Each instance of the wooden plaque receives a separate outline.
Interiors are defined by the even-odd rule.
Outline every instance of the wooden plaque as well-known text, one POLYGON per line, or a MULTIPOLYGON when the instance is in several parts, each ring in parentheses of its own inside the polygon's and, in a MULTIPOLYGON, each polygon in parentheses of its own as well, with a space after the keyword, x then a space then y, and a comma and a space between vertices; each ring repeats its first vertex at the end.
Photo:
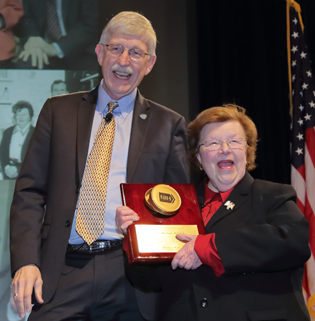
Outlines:
POLYGON ((175 238, 175 234, 205 234, 204 226, 200 210, 194 185, 192 184, 167 184, 176 190, 181 199, 181 205, 177 213, 170 215, 166 215, 160 214, 150 209, 147 205, 145 199, 146 192, 157 184, 143 184, 127 183, 120 185, 123 205, 127 206, 134 210, 140 217, 139 221, 133 223, 127 230, 127 234, 124 240, 124 248, 128 255, 128 261, 130 264, 137 263, 147 263, 170 262, 176 253, 184 244, 175 238))

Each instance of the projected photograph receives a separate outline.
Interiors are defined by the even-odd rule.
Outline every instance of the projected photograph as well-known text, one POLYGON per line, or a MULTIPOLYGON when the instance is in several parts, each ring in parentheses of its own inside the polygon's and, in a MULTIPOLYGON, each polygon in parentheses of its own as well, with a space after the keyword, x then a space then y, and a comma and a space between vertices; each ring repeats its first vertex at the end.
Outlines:
POLYGON ((1 43, 0 52, 0 68, 9 69, 50 69, 97 70, 98 66, 95 56, 94 50, 100 34, 99 15, 99 1, 70 0, 66 1, 49 1, 27 0, 11 0, 0 2, 0 39, 1 43))

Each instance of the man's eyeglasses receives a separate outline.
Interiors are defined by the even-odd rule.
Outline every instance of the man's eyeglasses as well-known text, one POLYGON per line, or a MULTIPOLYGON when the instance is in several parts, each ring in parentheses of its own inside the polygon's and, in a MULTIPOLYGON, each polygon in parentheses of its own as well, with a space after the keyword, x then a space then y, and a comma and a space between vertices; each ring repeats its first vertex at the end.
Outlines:
MULTIPOLYGON (((118 44, 100 44, 106 47, 108 52, 112 55, 118 57, 123 54, 123 52, 127 49, 118 44)), ((142 60, 143 60, 146 55, 150 56, 149 55, 149 54, 138 48, 133 48, 128 50, 128 54, 131 60, 137 61, 142 60)))
POLYGON ((202 145, 208 151, 216 151, 222 148, 223 142, 226 142, 230 148, 230 149, 237 150, 241 150, 245 149, 246 145, 247 144, 246 139, 237 138, 233 138, 233 139, 227 141, 211 140, 206 141, 206 142, 199 145, 198 150, 202 145))

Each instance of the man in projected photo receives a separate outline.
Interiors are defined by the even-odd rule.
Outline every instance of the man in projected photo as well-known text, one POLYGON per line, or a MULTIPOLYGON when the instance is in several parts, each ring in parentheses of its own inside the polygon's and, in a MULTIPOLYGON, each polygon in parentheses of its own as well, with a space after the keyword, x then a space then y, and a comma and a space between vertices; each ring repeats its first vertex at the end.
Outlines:
POLYGON ((67 85, 65 81, 61 80, 56 80, 52 83, 51 88, 51 95, 54 96, 58 95, 65 94, 69 93, 67 89, 67 85))
POLYGON ((32 309, 29 320, 143 320, 145 302, 137 306, 135 292, 125 275, 122 244, 123 237, 115 224, 116 208, 121 205, 120 183, 188 183, 188 167, 186 153, 185 121, 182 116, 167 108, 144 98, 137 88, 145 75, 149 74, 156 61, 156 35, 150 22, 143 15, 133 12, 121 12, 109 21, 96 48, 97 59, 102 68, 103 78, 99 86, 91 91, 53 97, 47 100, 42 110, 17 182, 11 209, 11 267, 13 278, 11 291, 21 318, 32 309), (106 148, 110 141, 114 133, 113 146, 106 148), (32 293, 35 299, 33 309, 31 305, 32 293), (110 163, 109 174, 107 170, 109 158, 110 163), (104 169, 98 169, 100 162, 104 169))
POLYGON ((12 107, 12 111, 14 116, 15 125, 8 128, 3 132, 0 148, 0 161, 4 179, 15 179, 18 175, 21 165, 26 153, 29 142, 34 131, 34 128, 31 123, 33 115, 33 109, 30 103, 26 101, 19 101, 12 107))
POLYGON ((93 70, 98 68, 94 58, 94 46, 98 36, 99 26, 99 0, 88 1, 82 0, 23 0, 24 14, 14 32, 21 38, 23 49, 16 64, 17 69, 35 68, 42 69, 91 69, 93 70))

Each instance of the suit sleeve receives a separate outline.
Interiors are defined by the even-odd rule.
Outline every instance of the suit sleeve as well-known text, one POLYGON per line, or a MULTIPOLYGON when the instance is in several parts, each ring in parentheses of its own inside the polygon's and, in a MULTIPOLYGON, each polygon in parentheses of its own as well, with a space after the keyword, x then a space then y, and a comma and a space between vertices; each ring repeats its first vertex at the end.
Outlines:
POLYGON ((40 267, 40 251, 41 229, 44 216, 47 192, 48 168, 50 157, 51 118, 50 102, 49 99, 45 104, 39 116, 37 124, 17 180, 11 208, 10 221, 10 240, 11 262, 11 270, 13 275, 17 269, 28 264, 35 264, 40 267))
POLYGON ((248 218, 249 222, 254 216, 253 222, 243 227, 238 228, 216 233, 215 241, 220 257, 222 260, 226 274, 230 274, 250 272, 269 272, 287 270, 302 266, 306 262, 310 255, 310 250, 308 245, 309 237, 309 231, 308 222, 295 204, 296 194, 292 186, 270 183, 261 181, 263 193, 253 194, 252 203, 253 201, 252 211, 248 218))
POLYGON ((172 136, 170 148, 166 164, 164 176, 164 182, 171 183, 189 183, 188 178, 188 166, 187 149, 186 128, 186 124, 184 118, 180 117, 173 131, 172 136))

